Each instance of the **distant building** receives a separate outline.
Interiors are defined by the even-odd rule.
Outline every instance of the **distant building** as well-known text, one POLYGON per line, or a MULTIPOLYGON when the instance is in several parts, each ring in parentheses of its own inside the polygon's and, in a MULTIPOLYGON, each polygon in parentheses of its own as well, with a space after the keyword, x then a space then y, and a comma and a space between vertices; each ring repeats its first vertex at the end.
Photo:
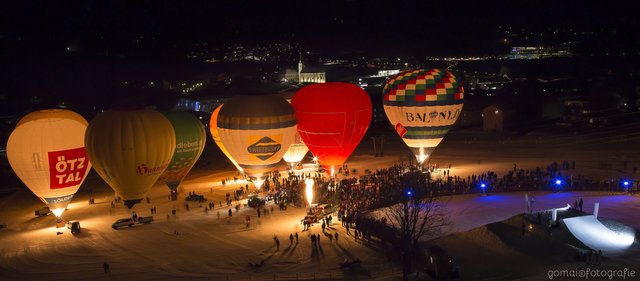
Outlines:
POLYGON ((507 84, 511 83, 512 81, 508 78, 509 77, 505 75, 503 76, 496 76, 484 77, 478 78, 475 84, 479 89, 486 90, 497 90, 501 89, 507 84))
POLYGON ((300 83, 325 83, 326 81, 326 76, 325 72, 301 72, 300 77, 300 83))
POLYGON ((285 70, 284 79, 288 82, 298 82, 299 80, 300 75, 297 70, 293 69, 287 69, 285 70))
POLYGON ((300 59, 298 65, 298 70, 290 69, 285 69, 284 80, 289 82, 308 83, 326 83, 326 73, 323 71, 315 71, 305 70, 301 58, 300 59))
POLYGON ((593 125, 599 122, 598 114, 594 112, 592 104, 588 101, 583 99, 574 99, 570 100, 563 101, 564 113, 562 120, 565 124, 576 125, 593 125))
POLYGON ((378 70, 378 74, 371 77, 382 77, 395 75, 400 73, 400 70, 398 69, 392 69, 390 70, 378 70))
POLYGON ((503 131, 504 115, 504 111, 495 105, 491 105, 484 108, 482 113, 483 119, 483 131, 494 131, 501 132, 503 131))
POLYGON ((528 46, 524 47, 513 47, 508 57, 510 59, 537 59, 553 57, 567 57, 572 55, 568 47, 543 47, 541 46, 537 47, 528 46))

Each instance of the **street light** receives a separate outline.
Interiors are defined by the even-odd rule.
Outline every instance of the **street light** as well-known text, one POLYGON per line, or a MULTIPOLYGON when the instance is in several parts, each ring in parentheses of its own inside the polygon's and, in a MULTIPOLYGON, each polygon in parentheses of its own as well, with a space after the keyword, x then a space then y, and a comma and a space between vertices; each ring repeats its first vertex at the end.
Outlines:
POLYGON ((628 180, 624 180, 622 181, 622 185, 623 187, 625 192, 628 192, 631 185, 632 185, 630 181, 628 180))

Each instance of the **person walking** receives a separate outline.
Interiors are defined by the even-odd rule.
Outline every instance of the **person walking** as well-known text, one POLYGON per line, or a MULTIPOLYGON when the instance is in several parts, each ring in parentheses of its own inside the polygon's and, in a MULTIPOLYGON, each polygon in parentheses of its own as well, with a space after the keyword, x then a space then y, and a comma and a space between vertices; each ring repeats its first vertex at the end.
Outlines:
POLYGON ((579 208, 582 213, 583 207, 583 200, 581 197, 580 200, 578 204, 579 204, 579 208))
POLYGON ((298 243, 298 234, 296 231, 295 236, 296 243, 298 243))
POLYGON ((110 270, 108 262, 105 261, 103 264, 104 273, 107 274, 108 274, 110 270))
POLYGON ((338 239, 339 235, 338 232, 335 232, 334 236, 337 244, 338 241, 338 239))
POLYGON ((276 250, 279 250, 280 243, 278 238, 276 238, 278 237, 274 235, 274 238, 273 238, 275 242, 276 246, 276 250))

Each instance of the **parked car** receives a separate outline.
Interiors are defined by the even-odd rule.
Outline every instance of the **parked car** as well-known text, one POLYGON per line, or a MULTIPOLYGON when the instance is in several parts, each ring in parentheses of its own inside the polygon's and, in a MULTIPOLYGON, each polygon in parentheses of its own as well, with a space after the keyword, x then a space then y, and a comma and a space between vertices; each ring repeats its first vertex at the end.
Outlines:
POLYGON ((154 221, 154 217, 152 216, 147 216, 145 217, 139 217, 138 219, 138 223, 143 224, 148 224, 154 221))
POLYGON ((266 203, 265 199, 257 195, 253 195, 249 197, 248 201, 248 205, 251 207, 259 207, 265 205, 266 203))
POLYGON ((208 201, 207 200, 203 195, 191 194, 185 198, 185 201, 204 202, 208 201))
POLYGON ((74 235, 81 233, 81 229, 79 221, 69 221, 67 224, 68 229, 71 229, 71 233, 74 235))
POLYGON ((36 217, 40 217, 49 215, 50 211, 50 207, 49 209, 48 205, 37 210, 35 210, 35 215, 36 217))
POLYGON ((132 227, 135 223, 135 221, 131 218, 122 218, 113 223, 112 226, 113 229, 118 229, 118 228, 127 226, 128 227, 132 227))

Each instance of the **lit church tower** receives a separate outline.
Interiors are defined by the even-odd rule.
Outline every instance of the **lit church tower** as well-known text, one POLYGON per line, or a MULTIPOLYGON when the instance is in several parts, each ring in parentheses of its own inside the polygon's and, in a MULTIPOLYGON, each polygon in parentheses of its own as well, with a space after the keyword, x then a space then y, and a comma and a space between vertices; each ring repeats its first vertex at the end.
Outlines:
POLYGON ((299 57, 298 70, 298 82, 301 83, 302 81, 301 77, 301 73, 303 66, 302 60, 302 56, 301 53, 299 57))

